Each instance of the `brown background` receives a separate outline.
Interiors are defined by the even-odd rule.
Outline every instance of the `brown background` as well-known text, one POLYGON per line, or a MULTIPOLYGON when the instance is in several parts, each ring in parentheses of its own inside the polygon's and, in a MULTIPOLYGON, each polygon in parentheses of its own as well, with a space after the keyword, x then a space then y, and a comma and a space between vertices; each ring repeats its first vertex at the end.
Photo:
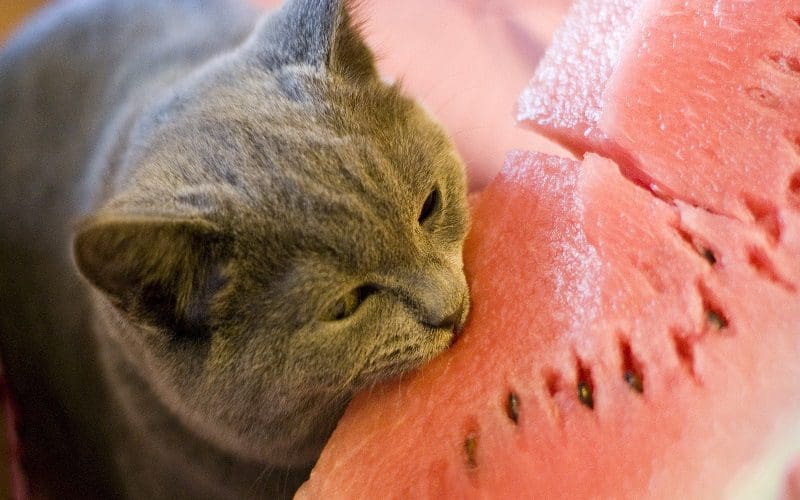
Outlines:
MULTIPOLYGON (((0 43, 6 40, 15 27, 25 18, 38 8, 44 4, 45 0, 0 0, 0 43)), ((10 482, 8 462, 8 445, 5 434, 5 420, 2 407, 0 407, 0 498, 11 498, 10 482)))

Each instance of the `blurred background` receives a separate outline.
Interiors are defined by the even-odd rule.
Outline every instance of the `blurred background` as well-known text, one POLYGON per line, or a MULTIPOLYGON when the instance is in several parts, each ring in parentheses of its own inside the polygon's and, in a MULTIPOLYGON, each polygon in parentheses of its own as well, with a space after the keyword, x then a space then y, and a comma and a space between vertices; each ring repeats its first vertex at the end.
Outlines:
MULTIPOLYGON (((15 27, 34 11, 47 3, 43 0, 0 0, 0 45, 4 42, 11 33, 15 27)), ((10 485, 9 454, 8 443, 5 430, 7 425, 4 406, 0 404, 0 498, 7 499, 12 498, 10 485)))

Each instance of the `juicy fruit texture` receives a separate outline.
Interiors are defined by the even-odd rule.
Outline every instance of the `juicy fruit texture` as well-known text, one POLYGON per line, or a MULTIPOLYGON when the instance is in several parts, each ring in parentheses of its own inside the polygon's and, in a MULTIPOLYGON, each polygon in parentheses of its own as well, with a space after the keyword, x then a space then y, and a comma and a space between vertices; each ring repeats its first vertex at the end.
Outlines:
POLYGON ((762 223, 775 239, 780 239, 780 207, 800 208, 800 112, 800 5, 794 0, 756 0, 748 2, 729 0, 619 0, 611 1, 591 0, 576 3, 568 22, 579 27, 557 37, 554 49, 548 53, 520 103, 519 118, 547 135, 561 137, 574 152, 596 151, 619 161, 626 173, 667 198, 678 198, 721 214, 762 223), (613 27, 598 26, 594 10, 614 13, 603 17, 613 20, 613 27), (600 69, 596 74, 588 69, 595 63, 600 69), (629 25, 622 37, 619 29, 629 25))
POLYGON ((603 142, 604 136, 596 127, 603 108, 602 93, 607 81, 618 64, 622 47, 631 30, 641 0, 578 0, 573 5, 560 30, 554 35, 551 46, 544 56, 530 85, 523 91, 518 111, 518 120, 529 121, 543 129, 547 135, 580 152, 587 150, 586 143, 596 145, 603 142))
POLYGON ((795 144, 800 76, 794 74, 800 46, 797 5, 787 1, 579 0, 523 98, 519 115, 531 125, 585 157, 582 163, 531 153, 513 153, 502 173, 475 201, 473 226, 464 254, 474 304, 466 331, 454 348, 403 381, 376 387, 353 402, 299 497, 505 497, 650 498, 796 498, 800 432, 800 166, 795 144))

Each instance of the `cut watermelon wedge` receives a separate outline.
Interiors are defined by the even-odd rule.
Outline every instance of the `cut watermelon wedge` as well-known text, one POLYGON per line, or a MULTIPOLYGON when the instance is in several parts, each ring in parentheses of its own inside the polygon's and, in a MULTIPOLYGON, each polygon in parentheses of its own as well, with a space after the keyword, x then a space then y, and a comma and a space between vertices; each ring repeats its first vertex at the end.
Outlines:
POLYGON ((780 239, 780 207, 800 208, 800 42, 800 4, 795 0, 660 0, 577 1, 564 29, 559 34, 520 101, 519 120, 561 141, 579 155, 590 150, 617 160, 627 175, 667 198, 674 198, 743 220, 757 220, 774 239, 780 239))
POLYGON ((521 117, 584 157, 581 163, 534 153, 512 153, 502 173, 475 201, 473 226, 464 253, 474 304, 467 329, 455 347, 407 379, 371 389, 352 403, 299 496, 303 498, 421 497, 562 498, 797 498, 800 435, 800 162, 793 147, 800 76, 794 75, 793 49, 800 36, 788 1, 617 1, 579 0, 522 100, 521 117))

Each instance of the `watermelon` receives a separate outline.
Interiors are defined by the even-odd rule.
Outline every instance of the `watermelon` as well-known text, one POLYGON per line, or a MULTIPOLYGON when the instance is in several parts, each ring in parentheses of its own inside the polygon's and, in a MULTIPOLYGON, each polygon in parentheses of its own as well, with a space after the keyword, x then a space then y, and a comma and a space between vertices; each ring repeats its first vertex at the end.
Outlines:
POLYGON ((783 490, 781 500, 795 500, 800 498, 800 459, 797 459, 791 467, 786 477, 785 483, 783 486, 783 490))
POLYGON ((779 0, 578 0, 521 100, 518 118, 527 125, 559 141, 582 161, 525 152, 512 152, 499 176, 473 200, 473 225, 463 253, 473 302, 468 326, 452 349, 405 379, 370 388, 352 402, 298 498, 426 497, 633 498, 800 498, 800 144, 800 115, 796 114, 800 85, 800 4, 779 0))

